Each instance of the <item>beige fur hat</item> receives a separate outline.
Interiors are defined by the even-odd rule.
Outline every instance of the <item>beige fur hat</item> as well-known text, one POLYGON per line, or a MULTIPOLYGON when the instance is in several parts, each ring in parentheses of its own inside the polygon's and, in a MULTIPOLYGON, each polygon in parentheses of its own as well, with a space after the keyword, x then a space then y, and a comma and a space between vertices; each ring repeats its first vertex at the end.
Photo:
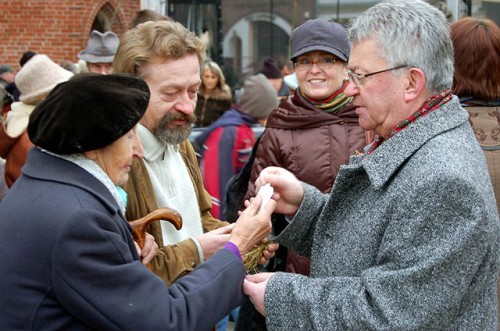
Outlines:
POLYGON ((46 55, 42 54, 38 54, 33 57, 20 69, 15 78, 15 83, 20 92, 20 101, 26 104, 34 104, 49 93, 56 85, 67 80, 73 76, 73 73, 66 70, 53 61, 46 55))

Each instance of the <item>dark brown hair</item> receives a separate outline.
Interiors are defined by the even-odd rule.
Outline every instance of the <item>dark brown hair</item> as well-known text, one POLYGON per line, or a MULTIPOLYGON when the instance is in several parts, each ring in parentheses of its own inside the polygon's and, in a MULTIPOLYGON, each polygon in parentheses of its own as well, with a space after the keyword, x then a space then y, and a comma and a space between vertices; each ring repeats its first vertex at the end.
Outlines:
POLYGON ((461 97, 472 97, 479 100, 490 101, 500 99, 500 29, 492 19, 465 17, 451 24, 451 36, 453 43, 455 55, 454 54, 455 68, 454 79, 452 88, 453 93, 461 97))

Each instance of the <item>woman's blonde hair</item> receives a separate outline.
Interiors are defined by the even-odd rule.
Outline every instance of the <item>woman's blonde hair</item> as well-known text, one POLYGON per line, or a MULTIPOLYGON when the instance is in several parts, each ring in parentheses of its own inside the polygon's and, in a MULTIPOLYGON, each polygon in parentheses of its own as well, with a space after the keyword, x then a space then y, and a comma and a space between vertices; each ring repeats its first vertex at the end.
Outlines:
MULTIPOLYGON (((218 79, 216 89, 222 90, 226 90, 226 86, 225 77, 220 67, 217 63, 212 61, 208 61, 203 64, 200 71, 201 75, 207 70, 210 70, 213 74, 217 76, 218 79)), ((205 93, 205 87, 202 79, 202 82, 200 86, 200 90, 205 93)))

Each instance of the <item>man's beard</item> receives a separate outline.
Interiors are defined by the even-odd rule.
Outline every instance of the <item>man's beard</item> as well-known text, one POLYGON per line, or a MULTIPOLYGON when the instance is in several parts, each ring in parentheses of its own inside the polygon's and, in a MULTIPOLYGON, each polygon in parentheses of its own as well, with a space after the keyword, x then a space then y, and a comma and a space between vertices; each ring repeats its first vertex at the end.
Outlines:
POLYGON ((175 145, 176 144, 180 144, 188 138, 192 131, 192 124, 196 121, 196 117, 193 113, 188 115, 183 113, 173 112, 169 112, 162 118, 157 128, 154 133, 157 138, 166 143, 175 145), (185 124, 181 126, 177 126, 174 128, 169 128, 170 122, 181 119, 185 119, 185 124))

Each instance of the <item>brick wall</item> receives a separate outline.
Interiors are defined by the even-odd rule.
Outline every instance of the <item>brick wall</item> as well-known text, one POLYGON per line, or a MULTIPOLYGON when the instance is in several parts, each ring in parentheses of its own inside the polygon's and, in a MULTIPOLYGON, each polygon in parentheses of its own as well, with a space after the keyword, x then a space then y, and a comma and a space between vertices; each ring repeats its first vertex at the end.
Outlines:
POLYGON ((66 59, 76 62, 78 52, 85 48, 93 24, 98 14, 105 17, 113 31, 119 35, 126 31, 136 11, 140 9, 140 0, 0 0, 0 29, 1 33, 0 50, 0 64, 8 64, 19 70, 19 60, 24 51, 31 50, 37 53, 46 54, 57 63, 66 59))

